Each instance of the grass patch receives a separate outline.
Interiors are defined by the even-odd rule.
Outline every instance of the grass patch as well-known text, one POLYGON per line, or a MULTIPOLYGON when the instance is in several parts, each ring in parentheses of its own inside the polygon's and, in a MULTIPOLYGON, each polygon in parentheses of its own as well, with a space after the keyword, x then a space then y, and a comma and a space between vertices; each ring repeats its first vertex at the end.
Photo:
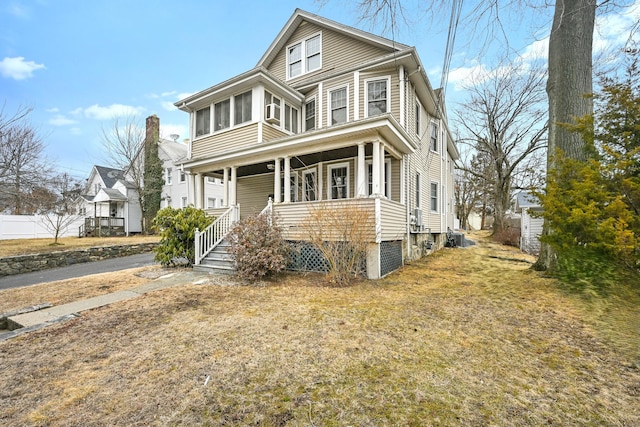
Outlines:
MULTIPOLYGON (((478 245, 467 249, 445 249, 379 281, 363 281, 346 288, 325 287, 316 275, 287 275, 280 280, 249 287, 229 277, 212 277, 208 284, 172 288, 84 313, 82 317, 0 344, 0 420, 9 425, 58 425, 77 419, 88 425, 326 425, 514 425, 640 425, 640 371, 636 365, 639 349, 629 344, 637 340, 637 295, 630 301, 608 298, 607 309, 595 309, 594 301, 561 290, 556 282, 530 270, 527 254, 480 239, 478 245)), ((15 290, 0 291, 0 301, 13 297, 15 290)))
POLYGON ((44 253, 72 249, 106 246, 135 244, 159 242, 159 236, 142 236, 138 235, 127 237, 86 237, 82 238, 74 237, 64 237, 58 239, 58 244, 54 244, 52 238, 26 239, 18 239, 4 240, 0 241, 0 258, 5 257, 19 255, 26 255, 38 253, 44 253))

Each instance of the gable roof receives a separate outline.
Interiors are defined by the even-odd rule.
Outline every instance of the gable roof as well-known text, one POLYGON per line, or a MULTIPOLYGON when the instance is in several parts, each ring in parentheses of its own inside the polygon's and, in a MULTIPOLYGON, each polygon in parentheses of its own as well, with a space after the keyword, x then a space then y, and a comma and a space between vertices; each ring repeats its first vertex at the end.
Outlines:
POLYGON ((403 50, 409 48, 409 46, 358 29, 353 27, 348 26, 297 8, 262 57, 258 62, 257 67, 268 67, 282 48, 284 48, 290 37, 303 21, 306 21, 317 25, 349 36, 367 43, 372 44, 390 51, 403 50))
POLYGON ((94 168, 107 188, 112 188, 119 179, 124 179, 124 171, 117 169, 101 166, 95 165, 94 168))
POLYGON ((163 151, 171 161, 176 162, 182 160, 186 158, 188 153, 188 148, 186 144, 171 140, 161 139, 159 145, 158 144, 159 149, 163 151))
POLYGON ((515 209, 516 212, 520 212, 524 209, 540 209, 541 207, 539 199, 529 191, 521 191, 516 194, 515 209))

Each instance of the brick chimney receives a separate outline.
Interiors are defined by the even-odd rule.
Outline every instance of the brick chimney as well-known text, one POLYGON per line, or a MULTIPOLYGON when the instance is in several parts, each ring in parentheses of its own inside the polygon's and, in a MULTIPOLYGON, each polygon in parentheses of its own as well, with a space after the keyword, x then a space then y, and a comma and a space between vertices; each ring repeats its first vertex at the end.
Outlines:
POLYGON ((146 128, 145 145, 152 143, 158 143, 160 139, 160 135, 159 131, 160 121, 158 117, 155 114, 146 118, 146 128))

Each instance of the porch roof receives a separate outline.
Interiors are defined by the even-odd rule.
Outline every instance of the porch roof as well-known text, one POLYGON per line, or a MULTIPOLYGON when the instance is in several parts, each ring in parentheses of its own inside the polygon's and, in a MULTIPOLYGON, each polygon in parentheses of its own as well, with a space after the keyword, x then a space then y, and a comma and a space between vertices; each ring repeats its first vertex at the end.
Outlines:
POLYGON ((324 152, 356 147, 361 142, 365 143, 379 140, 385 143, 385 149, 396 157, 412 153, 417 149, 417 145, 391 114, 382 115, 293 135, 288 135, 266 142, 259 143, 249 148, 228 151, 218 156, 205 158, 193 159, 184 163, 185 168, 197 171, 216 169, 233 166, 239 167, 266 162, 271 162, 277 157, 306 156, 324 152))
POLYGON ((127 197, 119 191, 114 189, 110 189, 102 188, 98 193, 91 201, 96 202, 119 201, 127 201, 127 197))

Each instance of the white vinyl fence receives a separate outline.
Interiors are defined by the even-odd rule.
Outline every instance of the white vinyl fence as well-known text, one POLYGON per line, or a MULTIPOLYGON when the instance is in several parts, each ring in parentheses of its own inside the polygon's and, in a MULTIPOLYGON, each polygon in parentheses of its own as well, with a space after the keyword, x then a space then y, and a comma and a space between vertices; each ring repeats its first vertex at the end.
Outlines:
MULTIPOLYGON (((46 238, 53 238, 56 231, 50 227, 44 219, 42 215, 0 215, 0 240, 17 239, 46 238)), ((66 227, 60 230, 59 237, 73 236, 77 237, 79 232, 79 226, 84 223, 84 218, 79 217, 66 227)))

